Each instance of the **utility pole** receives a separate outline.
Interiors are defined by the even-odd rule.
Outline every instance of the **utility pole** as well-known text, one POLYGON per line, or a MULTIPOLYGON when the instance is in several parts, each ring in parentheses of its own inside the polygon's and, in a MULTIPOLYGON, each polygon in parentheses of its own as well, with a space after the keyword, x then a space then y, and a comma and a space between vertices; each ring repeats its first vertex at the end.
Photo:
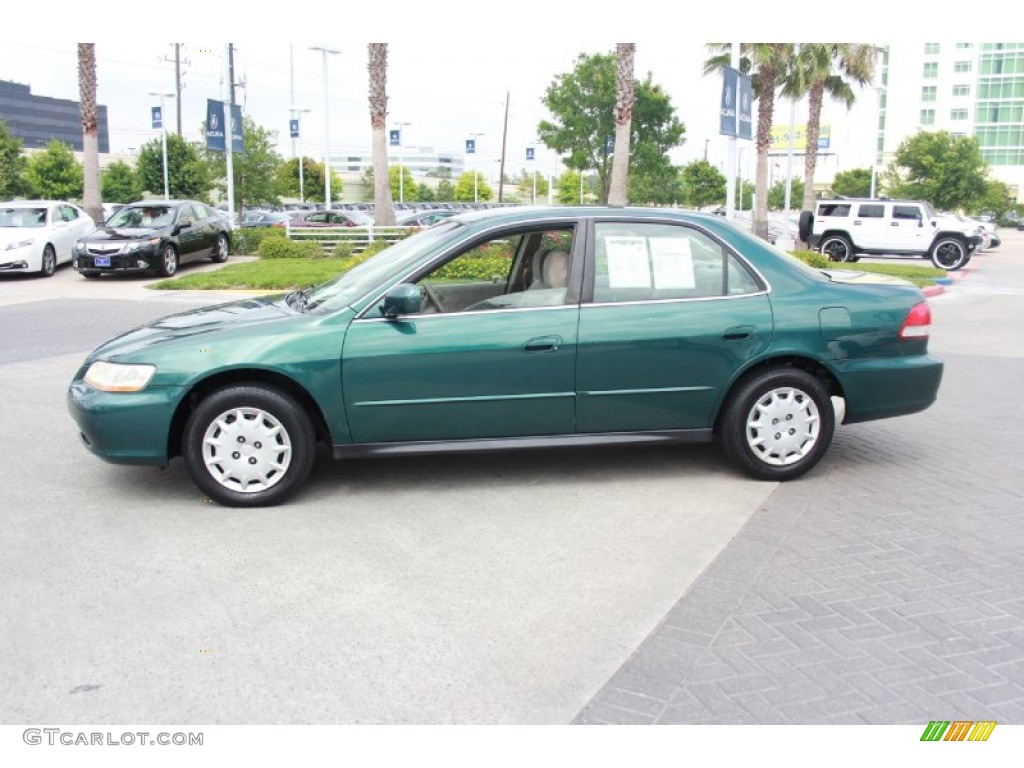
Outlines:
POLYGON ((185 44, 177 43, 173 43, 174 49, 174 59, 164 56, 158 60, 168 62, 173 62, 175 66, 175 87, 176 107, 176 129, 179 136, 183 136, 182 127, 182 91, 184 87, 182 80, 183 72, 181 67, 190 65, 190 61, 186 59, 182 60, 182 49, 185 44))
POLYGON ((503 186, 506 151, 508 119, 509 109, 510 91, 507 91, 504 120, 504 122, 501 159, 498 184, 498 201, 500 204, 503 200, 503 186))
POLYGON ((234 71, 233 44, 228 43, 228 60, 229 70, 228 74, 229 80, 229 102, 232 106, 236 103, 235 98, 235 76, 234 71))

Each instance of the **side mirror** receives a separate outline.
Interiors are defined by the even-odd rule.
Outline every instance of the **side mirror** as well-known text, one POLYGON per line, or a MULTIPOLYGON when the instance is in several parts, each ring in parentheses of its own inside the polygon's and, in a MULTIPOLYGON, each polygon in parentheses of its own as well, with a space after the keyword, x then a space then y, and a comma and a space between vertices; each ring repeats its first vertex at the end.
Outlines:
POLYGON ((387 318, 396 318, 401 315, 416 314, 421 310, 422 298, 419 287, 411 284, 401 284, 391 288, 385 295, 382 306, 380 310, 382 315, 387 318))

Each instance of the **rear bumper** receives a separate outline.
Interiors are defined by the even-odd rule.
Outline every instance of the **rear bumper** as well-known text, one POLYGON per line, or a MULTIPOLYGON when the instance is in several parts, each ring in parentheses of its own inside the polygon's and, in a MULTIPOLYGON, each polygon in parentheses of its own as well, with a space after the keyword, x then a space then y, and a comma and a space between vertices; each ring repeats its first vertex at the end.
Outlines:
POLYGON ((844 423, 854 423, 916 413, 925 410, 936 400, 944 365, 942 361, 929 355, 914 356, 833 362, 833 369, 843 389, 846 400, 846 416, 844 423))

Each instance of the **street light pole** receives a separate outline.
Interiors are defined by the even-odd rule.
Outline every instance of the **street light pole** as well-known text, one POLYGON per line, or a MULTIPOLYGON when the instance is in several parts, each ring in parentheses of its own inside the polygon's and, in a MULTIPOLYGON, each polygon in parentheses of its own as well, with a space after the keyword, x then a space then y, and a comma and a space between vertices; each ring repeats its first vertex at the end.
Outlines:
POLYGON ((475 140, 479 137, 486 135, 485 133, 471 133, 470 136, 474 138, 474 160, 473 165, 474 187, 474 203, 478 203, 478 176, 476 156, 479 154, 477 145, 475 140))
POLYGON ((325 135, 324 166, 325 184, 325 210, 331 210, 331 185, 330 146, 329 107, 328 74, 327 54, 340 54, 339 50, 328 48, 324 46, 314 46, 309 49, 322 51, 323 61, 323 72, 325 135))
POLYGON ((293 141, 293 147, 297 138, 299 156, 298 157, 298 170, 300 193, 300 202, 305 204, 304 193, 304 158, 301 145, 301 134, 302 130, 301 123, 301 117, 297 117, 302 114, 311 112, 311 109, 294 106, 290 106, 289 111, 293 118, 299 118, 298 135, 293 141))
POLYGON ((412 124, 411 122, 400 122, 393 124, 398 128, 399 134, 399 198, 400 205, 404 203, 404 134, 403 128, 412 124))
POLYGON ((161 130, 162 152, 164 194, 165 200, 169 200, 169 183, 168 162, 167 135, 165 119, 165 98, 176 95, 174 93, 154 92, 149 92, 149 96, 160 96, 161 130))

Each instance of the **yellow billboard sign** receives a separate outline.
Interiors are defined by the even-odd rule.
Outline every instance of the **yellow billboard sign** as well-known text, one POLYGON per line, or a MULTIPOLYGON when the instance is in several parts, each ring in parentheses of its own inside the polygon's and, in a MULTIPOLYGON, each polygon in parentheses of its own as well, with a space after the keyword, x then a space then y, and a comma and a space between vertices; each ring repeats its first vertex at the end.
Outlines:
MULTIPOLYGON (((788 124, 774 125, 771 127, 769 154, 784 154, 788 151, 790 143, 790 128, 788 124)), ((793 148, 795 152, 802 153, 806 150, 806 124, 796 124, 794 127, 793 148)), ((830 146, 831 132, 829 124, 821 124, 819 133, 818 146, 819 151, 828 150, 830 146)))

